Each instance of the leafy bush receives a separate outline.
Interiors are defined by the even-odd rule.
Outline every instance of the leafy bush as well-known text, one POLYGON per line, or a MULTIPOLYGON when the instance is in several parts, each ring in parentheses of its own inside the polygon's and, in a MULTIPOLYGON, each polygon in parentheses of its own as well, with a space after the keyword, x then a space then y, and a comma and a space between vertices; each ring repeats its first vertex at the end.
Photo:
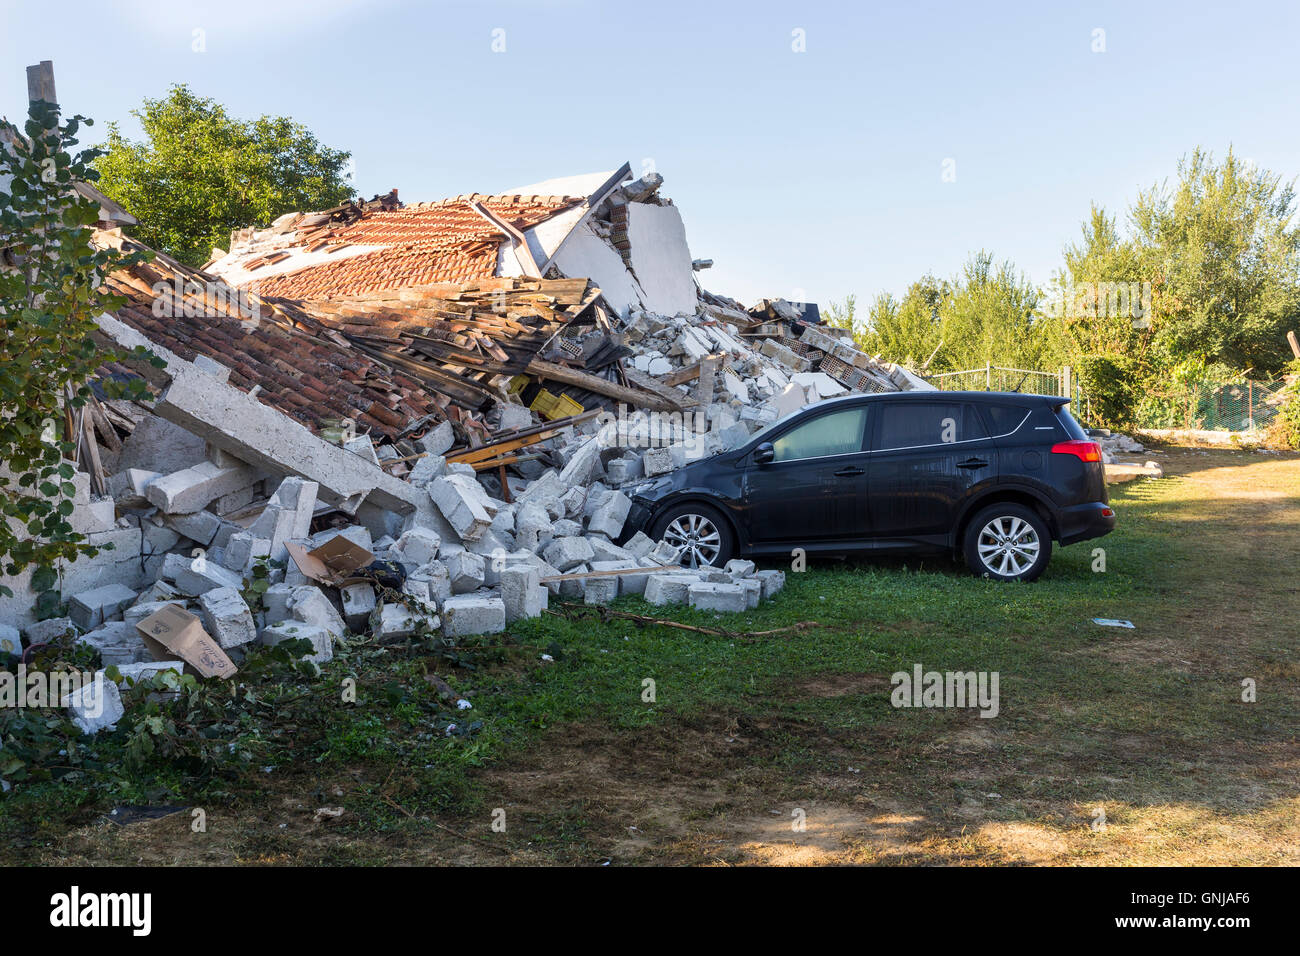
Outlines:
POLYGON ((1092 354, 1078 360, 1076 370, 1081 388, 1090 400, 1094 425, 1109 427, 1122 427, 1134 422, 1135 406, 1142 393, 1136 362, 1124 356, 1092 354))

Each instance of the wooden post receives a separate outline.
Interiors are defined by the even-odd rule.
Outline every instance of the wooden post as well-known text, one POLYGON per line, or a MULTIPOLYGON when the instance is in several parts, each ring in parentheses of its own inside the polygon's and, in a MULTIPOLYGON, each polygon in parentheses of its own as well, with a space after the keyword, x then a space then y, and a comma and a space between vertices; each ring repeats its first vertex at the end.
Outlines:
POLYGON ((52 61, 45 60, 36 65, 27 67, 27 74, 29 101, 33 103, 43 100, 52 104, 57 103, 53 66, 52 61))
POLYGON ((1297 336, 1295 331, 1289 331, 1287 334, 1287 339, 1295 358, 1300 360, 1300 341, 1297 340, 1297 336))
POLYGON ((992 370, 991 362, 986 362, 986 390, 991 391, 991 368, 992 370))

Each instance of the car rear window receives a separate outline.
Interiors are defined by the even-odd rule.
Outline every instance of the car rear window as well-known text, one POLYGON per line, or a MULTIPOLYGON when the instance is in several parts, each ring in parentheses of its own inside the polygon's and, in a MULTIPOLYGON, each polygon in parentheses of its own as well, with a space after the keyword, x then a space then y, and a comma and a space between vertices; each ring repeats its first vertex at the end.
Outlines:
POLYGON ((1071 439, 1078 440, 1084 440, 1089 437, 1081 425, 1072 417, 1066 405, 1062 405, 1056 409, 1056 418, 1071 439))
POLYGON ((1030 413, 1030 409, 1016 405, 1008 405, 990 404, 983 407, 990 422, 994 437, 1009 434, 1015 431, 1030 413))
POLYGON ((972 406, 963 403, 899 401, 885 404, 879 413, 881 422, 876 450, 888 450, 975 440, 989 437, 988 433, 972 406))

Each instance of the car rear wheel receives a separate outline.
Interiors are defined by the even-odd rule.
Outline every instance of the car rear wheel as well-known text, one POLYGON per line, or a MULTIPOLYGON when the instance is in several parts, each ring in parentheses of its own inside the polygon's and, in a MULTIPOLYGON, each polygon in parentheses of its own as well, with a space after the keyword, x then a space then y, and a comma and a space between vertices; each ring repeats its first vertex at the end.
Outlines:
POLYGON ((654 522, 653 536, 683 550, 680 561, 683 566, 694 568, 706 566, 721 567, 735 556, 735 539, 728 523, 716 509, 704 504, 686 503, 672 507, 654 522))
POLYGON ((976 514, 967 527, 964 538, 964 556, 969 567, 975 575, 1005 581, 1032 581, 1039 577, 1049 562, 1052 548, 1050 530, 1043 518, 1030 508, 1018 504, 1004 503, 989 506, 976 514))

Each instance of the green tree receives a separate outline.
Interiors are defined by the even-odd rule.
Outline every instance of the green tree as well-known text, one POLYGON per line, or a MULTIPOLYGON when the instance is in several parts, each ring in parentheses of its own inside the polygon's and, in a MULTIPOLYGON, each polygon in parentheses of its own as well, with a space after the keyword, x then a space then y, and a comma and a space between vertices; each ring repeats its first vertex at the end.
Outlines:
POLYGON ((1059 321, 1074 354, 1123 356, 1139 376, 1192 379, 1213 368, 1271 374, 1280 370, 1290 357, 1284 333, 1300 324, 1300 231, 1293 187, 1275 174, 1249 166, 1230 150, 1221 164, 1200 148, 1178 163, 1178 181, 1172 188, 1163 183, 1140 193, 1129 210, 1130 236, 1121 236, 1114 220, 1094 206, 1080 244, 1067 246, 1057 289, 1072 286, 1076 293, 1074 308, 1065 309, 1059 321), (1087 305, 1089 285, 1149 283, 1150 310, 1134 328, 1133 316, 1087 305))
POLYGON ((972 256, 957 276, 945 281, 928 274, 912 284, 901 299, 883 293, 873 301, 858 339, 864 351, 917 367, 929 361, 929 371, 952 371, 981 367, 987 363, 1031 369, 1051 369, 1060 364, 1061 347, 1057 330, 1041 320, 1038 310, 1040 291, 1009 262, 995 263, 991 254, 983 251, 972 256))
POLYGON ((235 119, 216 101, 194 95, 186 85, 175 85, 163 99, 145 99, 142 109, 133 111, 144 131, 145 142, 127 140, 116 124, 109 124, 105 153, 95 164, 100 173, 99 188, 141 221, 130 233, 146 244, 195 267, 205 263, 214 247, 226 247, 231 231, 250 225, 264 226, 286 212, 329 208, 354 198, 355 192, 345 171, 351 153, 323 146, 307 128, 288 118, 264 116, 251 122, 235 119))
MULTIPOLYGON (((35 565, 34 588, 55 600, 56 566, 61 560, 98 552, 71 528, 75 438, 69 427, 91 395, 88 381, 101 364, 151 357, 140 348, 129 354, 99 348, 91 337, 99 314, 122 307, 124 300, 103 294, 100 277, 141 258, 90 244, 100 207, 73 192, 73 184, 97 179, 91 164, 98 151, 69 152, 80 126, 91 122, 77 115, 61 125, 56 105, 42 101, 32 104, 23 136, 12 124, 0 119, 0 186, 0 239, 0 444, 0 569, 9 577, 35 565)), ((114 396, 143 397, 143 381, 125 385, 104 384, 114 396)), ((12 593, 0 584, 0 593, 12 593)))

